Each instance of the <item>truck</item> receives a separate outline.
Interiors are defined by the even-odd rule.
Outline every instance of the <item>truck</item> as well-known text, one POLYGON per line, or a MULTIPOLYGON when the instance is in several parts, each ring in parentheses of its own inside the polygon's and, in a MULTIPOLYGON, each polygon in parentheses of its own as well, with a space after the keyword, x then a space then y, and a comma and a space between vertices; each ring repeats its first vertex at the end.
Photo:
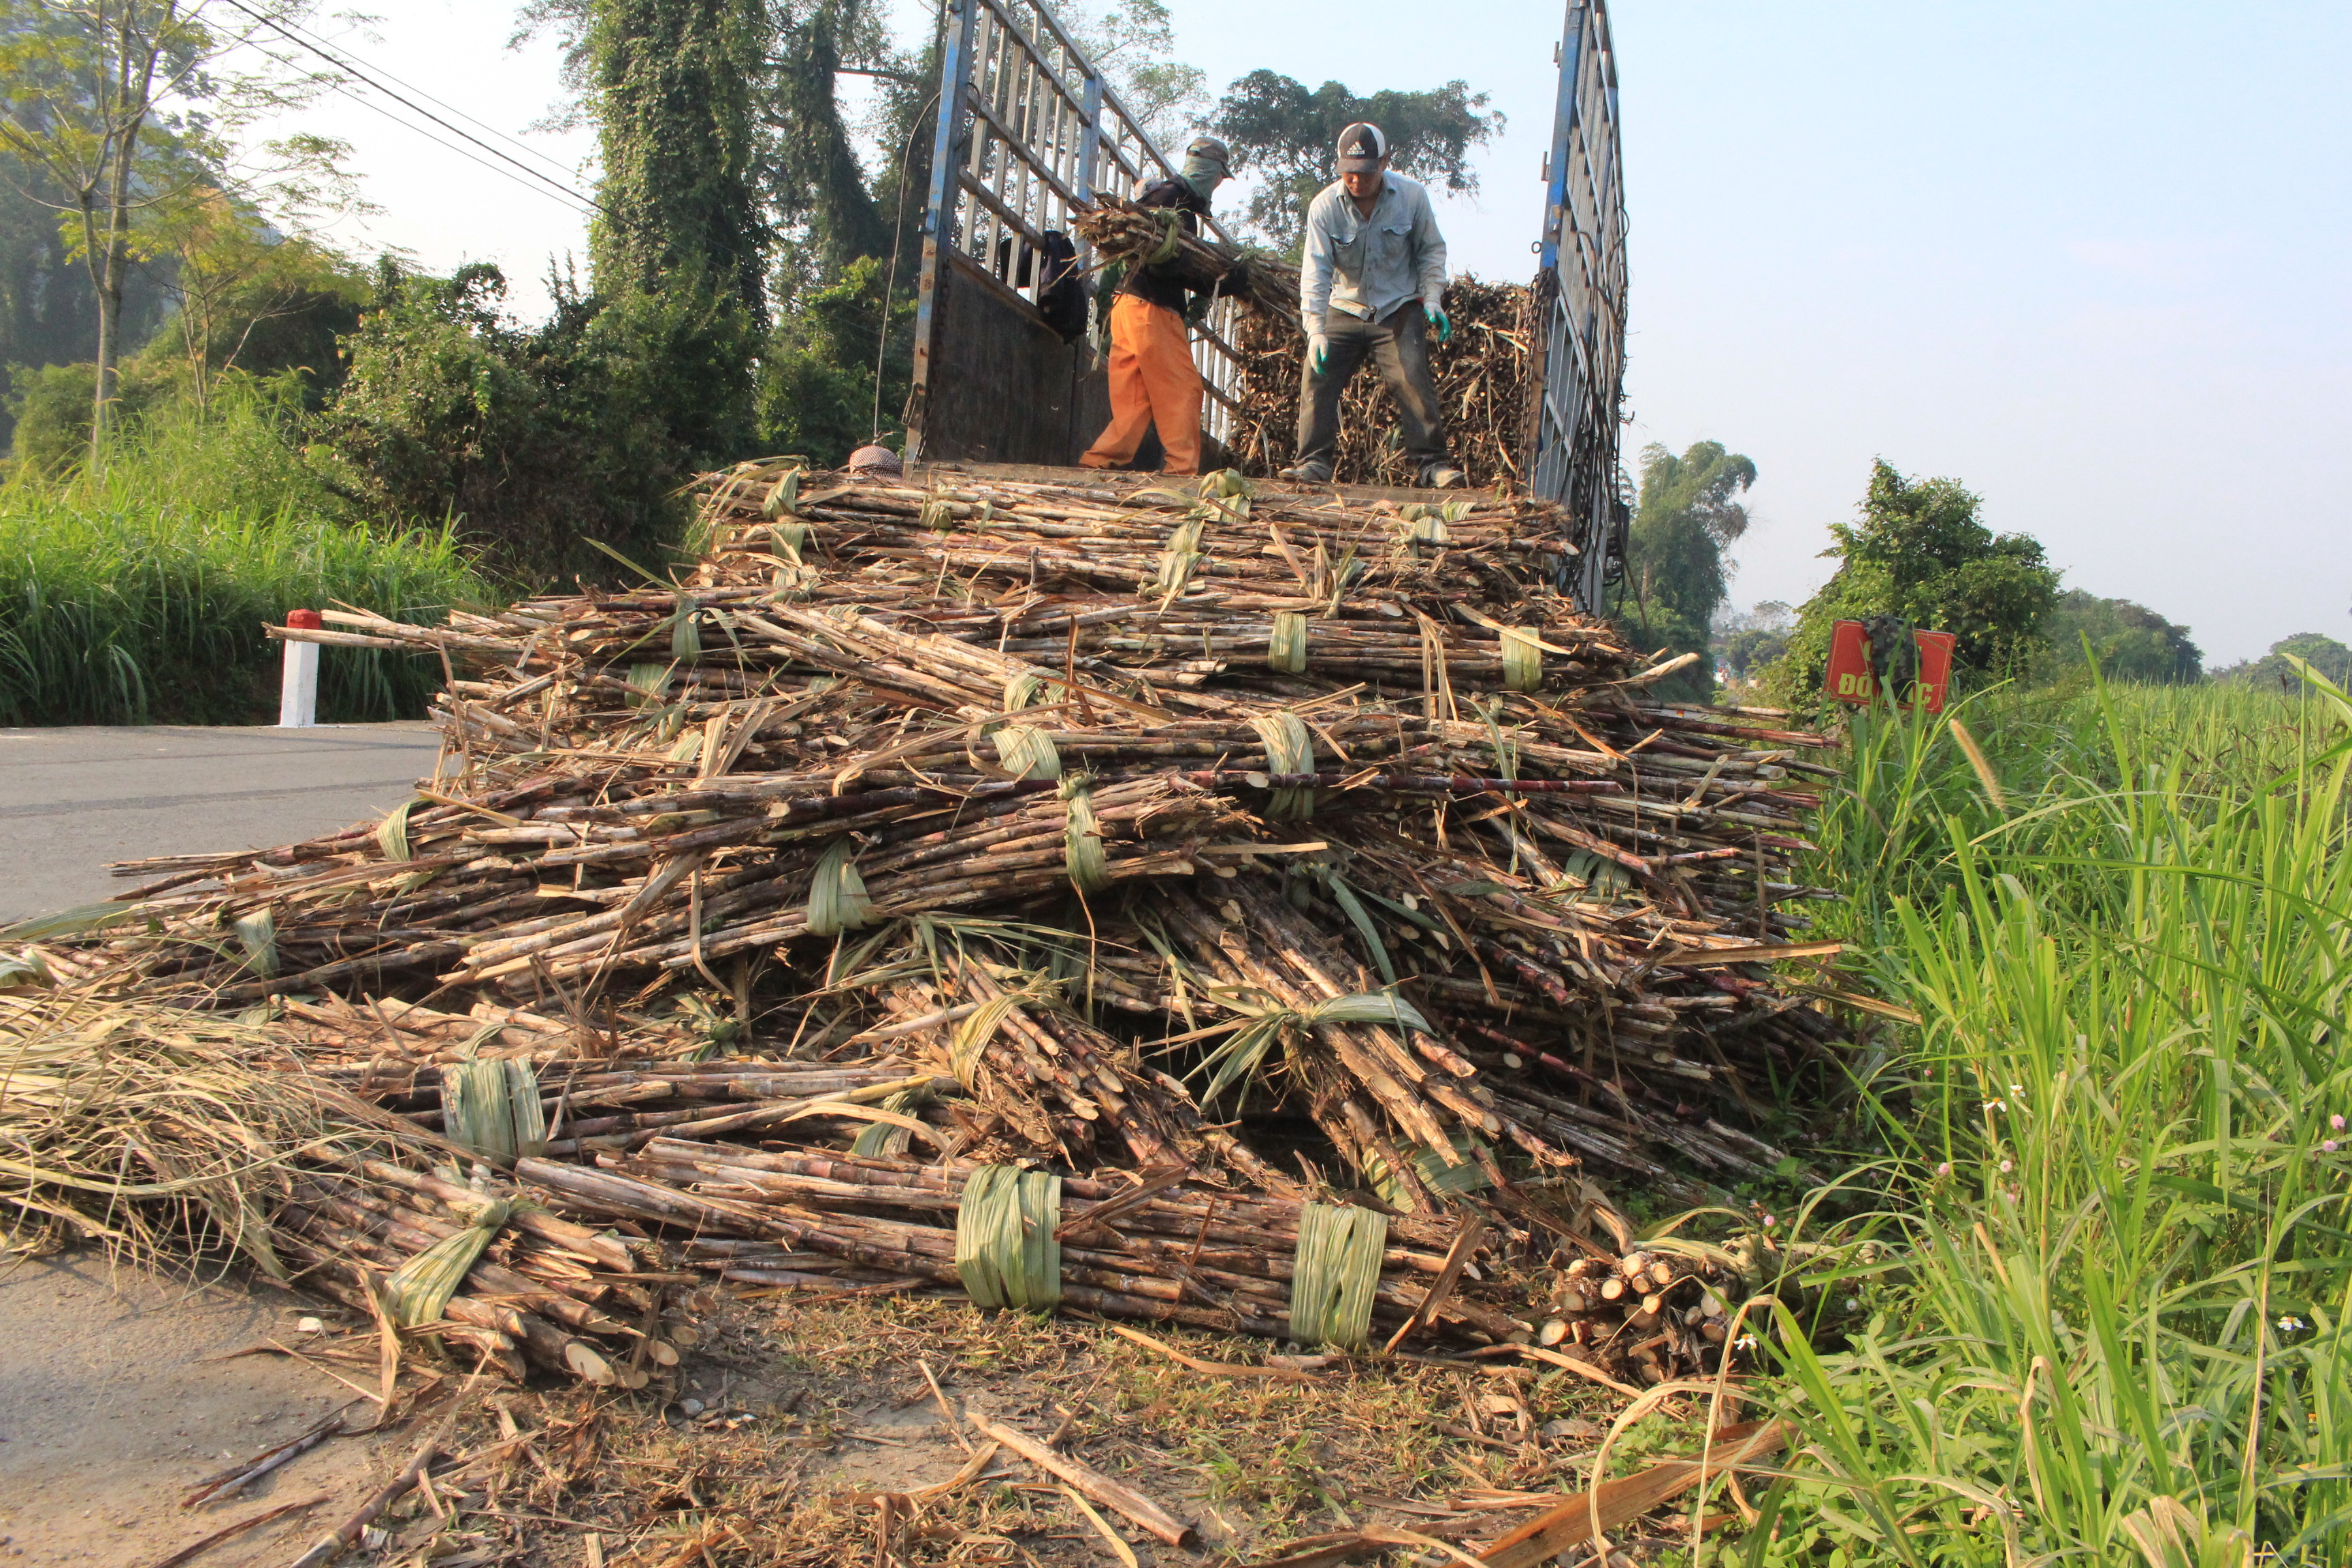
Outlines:
MULTIPOLYGON (((1055 330, 1043 306, 1057 258, 1072 253, 1070 214, 1104 193, 1130 196, 1176 169, 1043 0, 946 0, 941 78, 919 263, 907 458, 926 464, 1071 466, 1109 418, 1108 375, 1087 338, 1055 330)), ((1631 497, 1619 459, 1626 309, 1625 240, 1616 70, 1604 0, 1570 0, 1555 57, 1559 81, 1535 250, 1539 259, 1533 288, 1542 346, 1520 437, 1528 490, 1566 512, 1573 565, 1559 587, 1594 614, 1622 569, 1631 497)), ((1204 449, 1213 455, 1231 440, 1242 414, 1234 315, 1241 302, 1224 299, 1194 328, 1193 354, 1204 380, 1204 449)), ((1213 217, 1210 236, 1230 245, 1234 237, 1213 217)), ((1092 265, 1077 244, 1079 272, 1092 265)))

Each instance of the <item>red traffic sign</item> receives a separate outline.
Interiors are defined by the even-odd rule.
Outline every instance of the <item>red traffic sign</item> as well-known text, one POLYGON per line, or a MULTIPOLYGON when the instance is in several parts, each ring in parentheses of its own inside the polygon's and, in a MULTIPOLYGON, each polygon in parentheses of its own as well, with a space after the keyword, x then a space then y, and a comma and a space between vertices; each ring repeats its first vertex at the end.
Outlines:
MULTIPOLYGON (((1841 620, 1834 622, 1824 692, 1835 700, 1866 706, 1876 699, 1879 670, 1885 667, 1892 649, 1873 650, 1870 626, 1859 620, 1841 620)), ((1940 714, 1945 702, 1957 639, 1955 634, 1915 629, 1909 633, 1916 650, 1916 671, 1903 681, 1906 686, 1916 682, 1916 690, 1929 714, 1940 714)), ((1897 690, 1897 704, 1907 709, 1916 704, 1911 691, 1897 690)))

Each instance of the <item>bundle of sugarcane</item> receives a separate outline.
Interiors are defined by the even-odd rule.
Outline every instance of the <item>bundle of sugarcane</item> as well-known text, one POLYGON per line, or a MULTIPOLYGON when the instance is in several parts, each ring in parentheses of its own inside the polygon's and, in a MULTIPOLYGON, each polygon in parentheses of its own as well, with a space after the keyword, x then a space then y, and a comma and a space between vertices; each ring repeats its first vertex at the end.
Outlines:
POLYGON ((133 1002, 66 994, 0 1000, 0 1134, 11 1151, 0 1199, 15 1229, 30 1220, 47 1224, 153 1263, 227 1248, 269 1277, 348 1302, 368 1316, 387 1305, 404 1325, 440 1333, 520 1375, 528 1363, 598 1382, 630 1382, 630 1359, 671 1355, 653 1331, 656 1296, 630 1280, 637 1261, 625 1244, 512 1200, 512 1188, 483 1173, 477 1187, 436 1172, 434 1164, 470 1152, 407 1126, 330 1080, 289 1067, 287 1044, 271 1025, 133 1002))
MULTIPOLYGON (((1532 291, 1523 286, 1490 283, 1465 275, 1453 279, 1444 299, 1453 331, 1449 342, 1429 342, 1444 441, 1473 488, 1525 485, 1540 360, 1532 291)), ((1227 447, 1240 466, 1251 473, 1273 473, 1295 459, 1303 347, 1297 331, 1257 315, 1241 321, 1234 345, 1243 371, 1234 395, 1241 407, 1227 447)), ((1402 426, 1391 395, 1373 365, 1365 365, 1343 395, 1333 479, 1342 483, 1412 486, 1419 476, 1401 446, 1402 426)))
MULTIPOLYGON (((1455 1222, 1218 1189, 1182 1180, 1182 1167, 1147 1170, 1139 1180, 1097 1180, 964 1162, 939 1164, 810 1151, 760 1152, 727 1145, 658 1138, 635 1157, 601 1169, 526 1161, 520 1173, 565 1207, 586 1213, 627 1212, 648 1223, 693 1226, 697 1235, 766 1241, 962 1288, 978 1299, 972 1260, 999 1279, 1018 1270, 982 1237, 973 1202, 1004 1199, 1002 1184, 1019 1180, 1013 1234, 1049 1239, 1053 1249, 1028 1291, 1117 1316, 1159 1318, 1204 1328, 1321 1342, 1296 1321, 1302 1298, 1328 1306, 1329 1284, 1312 1278, 1319 1260, 1303 1255, 1335 1221, 1362 1273, 1355 1322, 1328 1325, 1338 1343, 1359 1347, 1373 1322, 1394 1329, 1427 1305, 1428 1289, 1447 1273, 1451 1243, 1465 1227, 1455 1222)), ((1533 1328, 1460 1288, 1435 1309, 1473 1333, 1498 1340, 1533 1328)))
POLYGON ((1286 1195, 1236 1193, 1185 1181, 1182 1167, 1151 1167, 1126 1179, 1098 1180, 961 1161, 935 1163, 809 1150, 753 1151, 724 1144, 658 1138, 632 1159, 604 1161, 602 1169, 527 1161, 520 1170, 562 1209, 689 1231, 688 1259, 738 1282, 842 1288, 920 1281, 961 1289, 983 1304, 1068 1305, 1100 1314, 1356 1350, 1422 1331, 1437 1337, 1558 1346, 1592 1370, 1649 1383, 1711 1371, 1724 1353, 1731 1303, 1746 1297, 1746 1278, 1727 1255, 1711 1249, 1582 1256, 1555 1276, 1549 1322, 1518 1292, 1504 1255, 1507 1237, 1472 1217, 1423 1217, 1286 1195))
POLYGON ((1244 271, 1240 289, 1234 291, 1265 318, 1290 322, 1295 334, 1299 300, 1298 268, 1261 252, 1231 248, 1184 231, 1174 209, 1149 207, 1116 195, 1102 195, 1071 211, 1072 227, 1105 261, 1135 265, 1172 265, 1203 289, 1218 282, 1238 266, 1244 271))
POLYGON ((1706 1370, 1738 1348, 1731 1344, 1732 1316, 1757 1288, 1757 1279, 1730 1253, 1713 1247, 1688 1247, 1674 1251, 1631 1249, 1619 1256, 1596 1255, 1574 1258, 1555 1274, 1550 1306, 1559 1315, 1544 1323, 1537 1338, 1540 1346, 1569 1346, 1569 1352, 1640 1383, 1656 1384, 1696 1368, 1706 1370))

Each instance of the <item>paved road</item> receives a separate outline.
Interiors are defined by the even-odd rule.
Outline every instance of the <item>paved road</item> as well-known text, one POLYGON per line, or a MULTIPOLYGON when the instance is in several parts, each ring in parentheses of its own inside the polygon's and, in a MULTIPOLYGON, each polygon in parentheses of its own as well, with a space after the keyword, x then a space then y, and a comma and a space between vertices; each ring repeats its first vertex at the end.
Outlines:
POLYGON ((0 730, 0 921, 100 900, 131 885, 108 875, 104 863, 149 856, 279 846, 379 816, 406 798, 410 784, 435 769, 438 735, 428 724, 417 722, 310 729, 157 727, 0 730))

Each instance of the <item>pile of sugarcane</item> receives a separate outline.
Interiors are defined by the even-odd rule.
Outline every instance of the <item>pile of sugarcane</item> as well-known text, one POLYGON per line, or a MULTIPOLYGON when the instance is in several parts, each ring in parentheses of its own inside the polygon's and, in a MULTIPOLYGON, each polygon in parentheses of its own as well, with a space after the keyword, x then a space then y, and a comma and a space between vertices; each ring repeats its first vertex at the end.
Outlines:
MULTIPOLYGON (((1454 277, 1444 296, 1453 332, 1448 343, 1428 334, 1433 372, 1448 452, 1473 488, 1525 483, 1539 357, 1532 292, 1524 286, 1489 283, 1466 275, 1454 277)), ((1238 320, 1235 343, 1242 370, 1236 398, 1242 410, 1228 446, 1235 460, 1251 472, 1276 472, 1295 459, 1303 342, 1295 327, 1264 315, 1245 314, 1238 320)), ((1399 415, 1376 364, 1367 362, 1343 396, 1334 477, 1337 482, 1410 487, 1418 481, 1417 468, 1402 449, 1399 415)))
MULTIPOLYGON (((1318 1266, 1318 1289, 1350 1278, 1340 1342, 1410 1328, 1468 1212, 1490 1221, 1419 1328, 1495 1340, 1541 1319, 1496 1298, 1496 1264, 1550 1250, 1559 1192, 1584 1164, 1685 1201, 1787 1159, 1742 1126, 1743 1110, 1838 1047, 1830 1022, 1762 967, 1804 946, 1789 859, 1802 848, 1816 736, 1773 728, 1774 714, 1661 706, 1644 694, 1661 674, 1556 592, 1573 563, 1563 517, 1543 503, 1483 497, 1364 507, 1217 473, 1181 490, 1127 478, 1062 486, 967 475, 861 479, 771 462, 707 479, 700 558, 672 581, 541 598, 426 627, 341 609, 297 639, 446 655, 445 775, 380 823, 277 849, 132 864, 144 883, 58 955, 88 984, 183 1006, 278 1010, 260 1070, 302 1073, 418 1159, 306 1163, 274 1201, 288 1251, 332 1290, 466 1227, 452 1193, 394 1176, 457 1152, 641 1245, 693 1237, 699 1262, 744 1278, 971 1284, 975 1245, 952 1216, 979 1171, 1060 1170, 1060 1263, 989 1264, 995 1300, 1053 1295, 1103 1311, 1298 1338, 1287 1272, 1304 1228, 1360 1265, 1370 1215, 1388 1226, 1375 1273, 1318 1266)), ((582 1333, 619 1381, 660 1336, 609 1308, 618 1257, 582 1279, 506 1237, 487 1257, 503 1274, 446 1312, 498 1355, 583 1366, 582 1333)), ((1666 1372, 1707 1364, 1723 1289, 1676 1279, 1574 1318, 1634 1327, 1666 1372)))
MULTIPOLYGON (((1204 289, 1241 268, 1239 296, 1247 305, 1227 346, 1241 365, 1234 428, 1225 444, 1231 460, 1250 475, 1273 474, 1295 460, 1304 339, 1298 325, 1299 269, 1288 263, 1177 232, 1171 250, 1166 213, 1109 196, 1073 220, 1077 232, 1105 258, 1132 265, 1170 252, 1167 258, 1204 289)), ((1433 374, 1449 454, 1473 488, 1523 484, 1532 440, 1539 329, 1530 289, 1460 275, 1451 281, 1444 299, 1453 335, 1444 344, 1429 334, 1433 374)), ((1419 480, 1417 468, 1402 451, 1397 409, 1374 364, 1366 364, 1343 395, 1335 481, 1409 488, 1419 480)))

